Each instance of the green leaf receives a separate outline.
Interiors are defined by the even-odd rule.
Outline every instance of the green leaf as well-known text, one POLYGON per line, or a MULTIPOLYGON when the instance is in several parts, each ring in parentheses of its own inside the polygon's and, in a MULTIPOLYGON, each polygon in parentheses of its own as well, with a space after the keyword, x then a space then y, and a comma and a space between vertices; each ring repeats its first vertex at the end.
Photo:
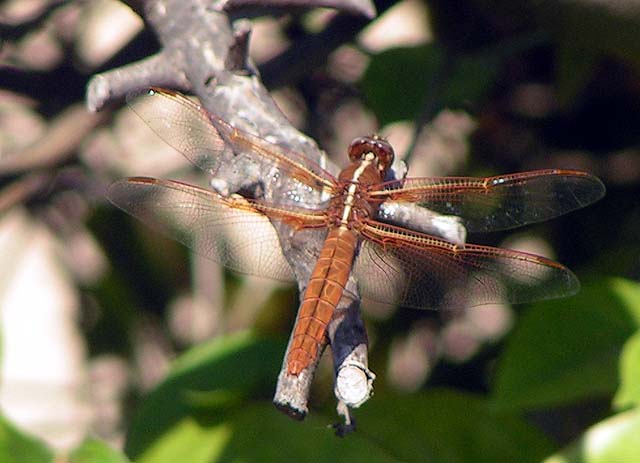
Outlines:
POLYGON ((313 461, 392 462, 404 461, 463 462, 538 461, 552 450, 548 441, 536 430, 516 417, 492 412, 481 398, 457 392, 439 391, 409 397, 377 396, 357 411, 358 431, 344 439, 338 439, 330 425, 334 419, 313 412, 301 423, 290 419, 277 411, 269 401, 285 345, 263 341, 244 335, 219 339, 199 347, 177 360, 167 380, 145 400, 141 411, 136 417, 127 444, 128 455, 139 463, 172 463, 176 461, 195 463, 250 461, 294 461, 311 457, 313 461), (256 394, 262 385, 267 394, 256 394), (255 395, 265 397, 255 401, 255 395))
POLYGON ((497 77, 501 61, 506 57, 537 44, 540 39, 536 36, 526 36, 510 41, 506 41, 493 48, 489 48, 475 54, 455 54, 435 44, 422 46, 390 49, 372 57, 361 83, 367 102, 376 115, 381 125, 398 120, 414 119, 428 111, 427 115, 433 116, 443 108, 466 108, 479 106, 486 97, 497 77))
POLYGON ((620 414, 599 423, 588 430, 579 441, 574 443, 560 453, 546 459, 543 463, 637 463, 640 452, 640 411, 636 410, 620 414))
POLYGON ((15 427, 5 418, 0 415, 0 461, 4 463, 44 463, 53 461, 53 452, 41 441, 20 431, 15 427))
POLYGON ((268 402, 249 404, 228 414, 221 420, 217 417, 204 418, 186 417, 174 426, 171 432, 155 443, 137 462, 142 463, 172 463, 178 461, 186 461, 190 463, 302 461, 326 462, 347 461, 358 463, 389 463, 398 461, 387 454, 385 450, 372 441, 355 434, 343 439, 337 438, 326 420, 315 414, 303 422, 294 421, 280 413, 268 402))
POLYGON ((271 404, 264 402, 250 404, 227 413, 185 417, 144 453, 137 463, 166 463, 185 460, 191 463, 301 461, 326 462, 347 461, 355 463, 428 462, 432 463, 481 462, 537 462, 552 450, 549 441, 535 429, 518 418, 492 414, 481 398, 453 391, 434 391, 423 395, 377 397, 357 412, 358 430, 342 439, 335 436, 328 420, 312 413, 304 422, 296 422, 277 412, 271 404))
POLYGON ((444 64, 444 52, 440 47, 433 45, 390 49, 373 56, 361 83, 367 102, 378 118, 381 125, 398 120, 414 119, 421 111, 427 92, 431 91, 429 83, 444 64))
POLYGON ((538 462, 553 448, 548 439, 537 430, 516 416, 495 413, 488 407, 484 398, 452 390, 434 390, 424 394, 413 394, 409 396, 376 396, 361 410, 357 412, 359 427, 357 435, 361 437, 365 436, 385 449, 388 454, 404 462, 455 463, 470 462, 477 463, 520 462, 538 462))
POLYGON ((447 82, 443 89, 441 96, 441 108, 462 108, 477 107, 482 101, 496 79, 499 69, 500 61, 500 57, 490 51, 476 55, 462 56, 458 58, 452 71, 447 77, 447 82))
MULTIPOLYGON (((161 441, 175 439, 177 435, 181 440, 185 434, 181 429, 185 426, 189 427, 193 416, 218 411, 220 422, 230 410, 238 409, 251 395, 271 396, 285 349, 284 343, 258 339, 248 334, 240 334, 216 339, 193 348, 175 361, 168 376, 142 403, 127 437, 126 452, 132 459, 137 459, 149 451, 161 441)), ((197 435, 205 433, 207 437, 215 440, 211 433, 217 435, 216 427, 208 426, 205 432, 198 430, 197 435)))
POLYGON ((121 453, 113 449, 103 442, 96 439, 90 438, 86 440, 69 455, 69 463, 127 463, 130 461, 121 453))
POLYGON ((640 331, 628 340, 623 349, 620 359, 620 386, 614 399, 614 405, 619 409, 640 405, 640 331))
POLYGON ((496 374, 492 404, 502 409, 526 409, 555 406, 611 394, 615 391, 618 383, 617 359, 623 344, 640 326, 640 286, 635 283, 621 279, 605 279, 586 286, 578 295, 568 299, 548 301, 534 305, 525 313, 507 344, 496 374))

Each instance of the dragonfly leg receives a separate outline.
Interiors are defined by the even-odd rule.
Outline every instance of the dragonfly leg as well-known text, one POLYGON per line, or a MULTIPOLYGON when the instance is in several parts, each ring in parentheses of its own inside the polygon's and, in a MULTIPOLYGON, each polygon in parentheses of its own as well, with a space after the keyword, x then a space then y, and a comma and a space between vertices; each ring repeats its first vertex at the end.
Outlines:
POLYGON ((337 406, 337 413, 344 418, 344 423, 336 423, 332 426, 335 430, 335 434, 339 437, 343 437, 352 432, 355 432, 356 428, 356 424, 355 419, 352 415, 349 407, 344 402, 340 400, 337 406))

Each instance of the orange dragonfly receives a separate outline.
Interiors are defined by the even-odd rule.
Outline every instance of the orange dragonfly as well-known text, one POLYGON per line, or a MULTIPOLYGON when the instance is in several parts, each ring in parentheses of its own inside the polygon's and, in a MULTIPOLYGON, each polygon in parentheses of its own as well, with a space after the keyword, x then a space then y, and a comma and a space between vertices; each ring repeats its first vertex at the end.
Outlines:
POLYGON ((311 234, 325 239, 303 296, 287 362, 287 373, 297 376, 317 359, 330 320, 344 292, 352 271, 363 297, 389 304, 432 309, 460 305, 471 306, 497 302, 519 303, 571 295, 579 290, 579 281, 569 269, 549 259, 519 251, 455 242, 424 232, 430 224, 417 224, 416 230, 383 221, 389 205, 410 203, 437 213, 453 216, 471 233, 506 229, 546 220, 590 204, 605 195, 603 182, 588 173, 570 170, 540 170, 483 178, 461 177, 410 178, 386 180, 394 155, 391 145, 379 136, 356 138, 348 148, 350 164, 336 176, 304 156, 237 129, 184 96, 171 91, 153 88, 130 104, 133 110, 162 138, 194 164, 214 176, 230 156, 244 156, 257 163, 275 183, 286 179, 322 199, 306 204, 287 195, 269 200, 248 195, 228 195, 175 181, 136 177, 116 181, 109 189, 109 198, 114 204, 202 254, 234 270, 284 280, 293 280, 293 272, 283 253, 276 228, 292 240, 311 234))

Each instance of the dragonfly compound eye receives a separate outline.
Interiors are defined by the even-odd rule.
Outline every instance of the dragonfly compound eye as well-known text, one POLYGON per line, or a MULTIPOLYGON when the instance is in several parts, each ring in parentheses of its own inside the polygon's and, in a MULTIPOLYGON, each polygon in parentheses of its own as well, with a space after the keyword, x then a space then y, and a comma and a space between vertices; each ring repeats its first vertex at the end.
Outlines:
POLYGON ((353 162, 363 159, 366 154, 373 153, 377 159, 381 170, 385 170, 392 164, 394 157, 394 151, 391 145, 381 137, 377 135, 373 135, 371 136, 359 137, 353 140, 350 145, 348 151, 349 159, 353 162))

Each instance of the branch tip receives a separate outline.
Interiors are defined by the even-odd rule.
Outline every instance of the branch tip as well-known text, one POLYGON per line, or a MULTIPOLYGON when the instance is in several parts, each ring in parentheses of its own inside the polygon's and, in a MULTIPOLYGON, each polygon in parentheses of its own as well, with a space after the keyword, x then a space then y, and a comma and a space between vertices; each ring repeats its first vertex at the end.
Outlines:
POLYGON ((334 391, 337 399, 348 407, 357 408, 365 402, 371 397, 373 389, 373 385, 376 375, 365 366, 362 362, 356 361, 349 361, 343 363, 338 370, 334 391))

